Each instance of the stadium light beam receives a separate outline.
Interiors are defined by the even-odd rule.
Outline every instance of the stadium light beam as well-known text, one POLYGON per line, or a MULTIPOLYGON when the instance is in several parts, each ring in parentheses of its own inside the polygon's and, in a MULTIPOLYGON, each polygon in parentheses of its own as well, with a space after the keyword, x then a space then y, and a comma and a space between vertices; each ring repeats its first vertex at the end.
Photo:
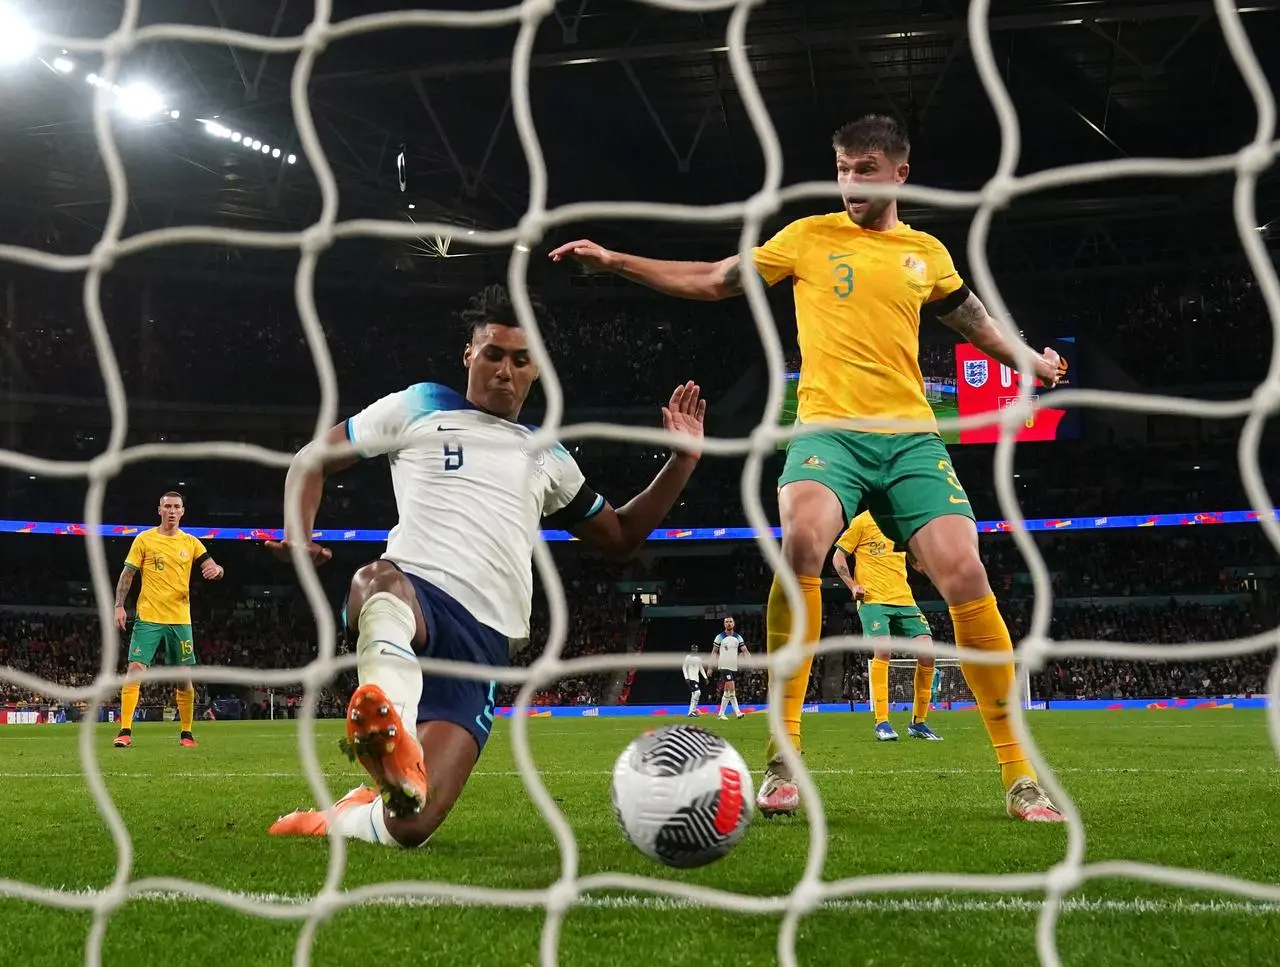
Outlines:
POLYGON ((75 69, 75 64, 69 59, 65 57, 57 57, 52 62, 52 66, 55 71, 64 74, 72 73, 75 69))
POLYGON ((140 119, 153 116, 164 111, 165 107, 161 94, 151 85, 141 82, 135 82, 117 91, 122 112, 131 117, 140 119))
POLYGON ((0 8, 0 66, 15 64, 33 57, 36 52, 36 34, 30 23, 15 11, 0 8))

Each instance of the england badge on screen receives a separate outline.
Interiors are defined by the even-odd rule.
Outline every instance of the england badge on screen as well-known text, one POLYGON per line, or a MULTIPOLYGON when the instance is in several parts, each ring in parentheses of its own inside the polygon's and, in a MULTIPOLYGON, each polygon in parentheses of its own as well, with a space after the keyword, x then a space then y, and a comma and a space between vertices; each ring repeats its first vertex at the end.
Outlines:
POLYGON ((980 388, 985 385, 988 379, 988 360, 984 359, 964 361, 964 377, 967 384, 974 388, 980 388))

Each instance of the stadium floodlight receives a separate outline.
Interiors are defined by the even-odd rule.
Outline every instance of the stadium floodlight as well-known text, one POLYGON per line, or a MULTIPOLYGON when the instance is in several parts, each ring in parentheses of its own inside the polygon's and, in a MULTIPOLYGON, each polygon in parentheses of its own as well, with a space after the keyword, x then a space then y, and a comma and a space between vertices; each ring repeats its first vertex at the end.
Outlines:
POLYGON ((261 149, 263 154, 270 154, 271 150, 271 146, 264 144, 261 149))
POLYGON ((94 73, 89 73, 86 77, 86 82, 93 86, 97 86, 100 80, 98 76, 94 73))
POLYGON ((295 154, 289 154, 287 158, 287 163, 291 165, 296 164, 297 158, 295 154))
POLYGON ((34 56, 37 47, 35 31, 28 21, 15 11, 0 8, 0 65, 14 64, 34 56))
POLYGON ((281 157, 282 152, 279 148, 275 148, 272 152, 272 157, 277 159, 281 157))
POLYGON ((126 115, 136 118, 146 118, 162 112, 165 108, 162 96, 155 88, 145 82, 135 82, 117 91, 121 109, 126 115))
POLYGON ((256 139, 251 142, 250 146, 252 150, 259 150, 261 146, 261 141, 256 139))
POLYGON ((231 137, 232 142, 238 144, 241 142, 242 136, 240 132, 234 132, 231 137))
POLYGON ((75 68, 75 64, 69 59, 65 57, 57 57, 52 62, 52 66, 57 72, 65 74, 73 72, 75 68))
POLYGON ((181 112, 175 109, 169 112, 169 117, 173 120, 179 120, 181 116, 181 112))

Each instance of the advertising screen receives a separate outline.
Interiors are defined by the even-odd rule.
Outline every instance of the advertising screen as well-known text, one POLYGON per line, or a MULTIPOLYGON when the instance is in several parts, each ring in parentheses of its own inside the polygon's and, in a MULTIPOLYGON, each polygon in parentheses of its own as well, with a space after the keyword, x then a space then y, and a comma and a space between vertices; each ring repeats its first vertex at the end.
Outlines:
MULTIPOLYGON (((923 345, 920 350, 920 363, 927 399, 936 417, 940 419, 984 413, 1009 406, 1016 400, 1018 392, 1018 372, 989 358, 967 342, 955 345, 923 345)), ((1079 435, 1079 411, 1046 409, 1036 411, 1018 431, 1019 442, 1073 439, 1079 435)), ((784 398, 778 421, 788 427, 796 421, 799 372, 785 374, 784 398)), ((1000 429, 993 426, 961 431, 946 429, 942 434, 947 443, 995 443, 1000 429)), ((1072 336, 1051 340, 1051 346, 1070 363, 1068 378, 1073 387, 1080 385, 1077 344, 1072 336)), ((1049 396, 1054 392, 1036 388, 1035 396, 1049 396)))

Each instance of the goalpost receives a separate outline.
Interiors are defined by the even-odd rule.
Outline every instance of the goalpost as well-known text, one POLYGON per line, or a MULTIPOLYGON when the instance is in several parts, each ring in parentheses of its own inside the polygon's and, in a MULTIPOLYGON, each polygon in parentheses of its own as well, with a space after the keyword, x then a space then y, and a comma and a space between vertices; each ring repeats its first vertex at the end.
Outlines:
MULTIPOLYGON (((1046 967, 1060 964, 1057 925, 1067 897, 1095 878, 1127 878, 1266 899, 1280 898, 1275 885, 1134 861, 1086 862, 1086 831, 1077 807, 1036 744, 1020 702, 1010 710, 1010 720, 1046 788, 1068 820, 1065 855, 1049 869, 983 877, 961 872, 825 879, 828 825, 816 784, 786 737, 779 711, 783 674, 776 675, 768 722, 806 801, 809 853, 802 877, 770 897, 733 893, 653 876, 583 875, 575 833, 544 783, 531 754, 526 714, 511 718, 512 745, 521 780, 557 841, 559 876, 545 888, 521 890, 467 885, 423 879, 342 889, 347 844, 332 837, 329 876, 307 904, 233 893, 193 879, 135 877, 132 832, 109 795, 92 738, 98 711, 124 681, 101 524, 106 487, 126 463, 162 458, 246 460, 283 469, 293 455, 231 441, 126 445, 128 402, 100 299, 102 279, 121 259, 156 247, 194 244, 297 250, 296 305, 321 388, 315 439, 338 421, 338 382, 315 303, 318 258, 341 239, 410 240, 438 236, 446 250, 458 226, 387 219, 339 220, 339 189, 310 113, 309 84, 320 51, 342 38, 395 29, 518 28, 511 60, 511 111, 530 172, 529 207, 513 228, 466 231, 465 243, 509 249, 508 285, 544 380, 546 419, 528 449, 548 448, 559 440, 597 438, 668 447, 674 439, 659 429, 607 424, 564 426, 564 395, 531 309, 527 281, 531 259, 545 250, 546 233, 592 219, 642 218, 693 223, 740 221, 739 255, 748 262, 766 221, 787 202, 840 197, 834 180, 783 186, 782 146, 748 60, 747 25, 757 0, 645 0, 653 6, 686 13, 731 9, 724 45, 733 82, 761 147, 765 170, 760 191, 740 203, 703 206, 617 200, 548 207, 548 174, 529 94, 535 36, 556 7, 553 0, 533 0, 481 11, 425 9, 376 13, 333 22, 331 0, 316 0, 310 27, 294 36, 268 36, 189 24, 155 23, 139 29, 141 0, 125 0, 120 27, 107 37, 36 36, 41 45, 101 55, 100 83, 94 90, 94 134, 110 185, 111 205, 100 242, 88 253, 65 255, 0 244, 0 259, 55 273, 81 273, 88 330, 101 368, 112 425, 106 450, 91 460, 52 460, 0 449, 0 464, 23 473, 86 480, 85 543, 103 636, 102 672, 89 687, 62 686, 5 666, 0 678, 65 702, 88 702, 79 747, 87 787, 117 847, 117 873, 108 887, 77 895, 1 878, 0 895, 93 915, 84 963, 98 966, 110 918, 132 897, 158 892, 204 900, 249 915, 301 923, 293 963, 305 967, 320 927, 339 911, 363 903, 420 899, 494 908, 545 908, 538 963, 557 965, 564 918, 593 891, 620 890, 726 910, 780 914, 775 954, 782 967, 797 965, 796 941, 802 919, 830 900, 889 890, 1039 893, 1037 954, 1046 967), (123 237, 131 193, 108 108, 125 57, 157 41, 195 42, 271 54, 297 54, 290 96, 302 155, 317 181, 322 202, 317 222, 301 231, 259 231, 203 225, 162 228, 123 237)), ((999 165, 980 191, 942 190, 918 185, 864 186, 864 194, 974 212, 966 242, 973 287, 1010 338, 1015 329, 986 257, 995 212, 1032 193, 1113 178, 1182 178, 1231 173, 1236 180, 1233 218, 1280 342, 1280 284, 1259 231, 1254 199, 1258 177, 1276 158, 1276 103, 1233 1, 1213 2, 1229 53, 1254 102, 1258 124, 1250 142, 1229 155, 1188 158, 1126 158, 1019 173, 1020 123, 993 51, 988 22, 990 0, 970 0, 967 42, 1001 132, 999 165)), ((1031 572, 1036 603, 1019 659, 1037 671, 1052 657, 1198 660, 1274 650, 1274 634, 1224 642, 1161 645, 1048 639, 1053 591, 1043 559, 1026 531, 1013 483, 1016 431, 1034 410, 1029 378, 1014 405, 965 423, 1001 427, 993 464, 1000 509, 1031 572)), ((760 278, 744 272, 745 295, 769 364, 764 424, 747 438, 707 438, 700 447, 707 456, 744 455, 743 506, 765 561, 780 574, 793 614, 804 614, 799 585, 785 566, 760 499, 763 463, 802 428, 771 426, 783 400, 784 354, 760 278)), ((1259 467, 1259 444, 1268 418, 1280 409, 1280 357, 1276 354, 1266 380, 1246 399, 1222 401, 1068 389, 1054 396, 1054 407, 1094 407, 1244 420, 1239 453, 1244 490, 1264 532, 1280 551, 1280 530, 1259 467)), ((293 561, 317 623, 319 656, 304 668, 270 670, 197 665, 193 679, 279 687, 303 681, 299 755, 316 803, 334 802, 314 747, 314 722, 321 689, 334 673, 354 667, 354 655, 337 656, 334 621, 311 559, 295 544, 293 561)), ((539 541, 534 558, 549 601, 551 637, 545 653, 527 668, 465 669, 422 659, 431 673, 522 684, 516 708, 526 710, 537 689, 558 678, 631 667, 679 668, 681 653, 561 658, 569 617, 562 585, 546 544, 539 541)), ((1269 681, 1271 738, 1280 747, 1280 667, 1278 661, 1269 681)), ((792 668, 801 660, 798 642, 744 667, 792 668)), ((187 671, 153 667, 147 680, 174 682, 187 671)), ((861 647, 861 638, 824 641, 827 652, 861 647)), ((299 495, 291 493, 286 517, 297 527, 299 495)), ((319 446, 317 460, 346 450, 319 446)))
MULTIPOLYGON (((951 709, 956 706, 969 706, 975 701, 962 673, 959 659, 937 656, 930 691, 930 706, 935 709, 951 709)), ((917 663, 917 658, 892 657, 889 662, 889 698, 890 712, 909 712, 912 706, 914 691, 914 676, 917 663)), ((1033 703, 1029 676, 1022 691, 1022 708, 1026 710, 1043 709, 1044 703, 1033 703)), ((870 701, 869 690, 863 686, 860 695, 855 691, 854 699, 870 701)), ((1021 673, 1023 664, 1020 658, 1015 657, 1015 668, 1021 673)), ((872 659, 868 657, 866 666, 869 683, 872 659)))

